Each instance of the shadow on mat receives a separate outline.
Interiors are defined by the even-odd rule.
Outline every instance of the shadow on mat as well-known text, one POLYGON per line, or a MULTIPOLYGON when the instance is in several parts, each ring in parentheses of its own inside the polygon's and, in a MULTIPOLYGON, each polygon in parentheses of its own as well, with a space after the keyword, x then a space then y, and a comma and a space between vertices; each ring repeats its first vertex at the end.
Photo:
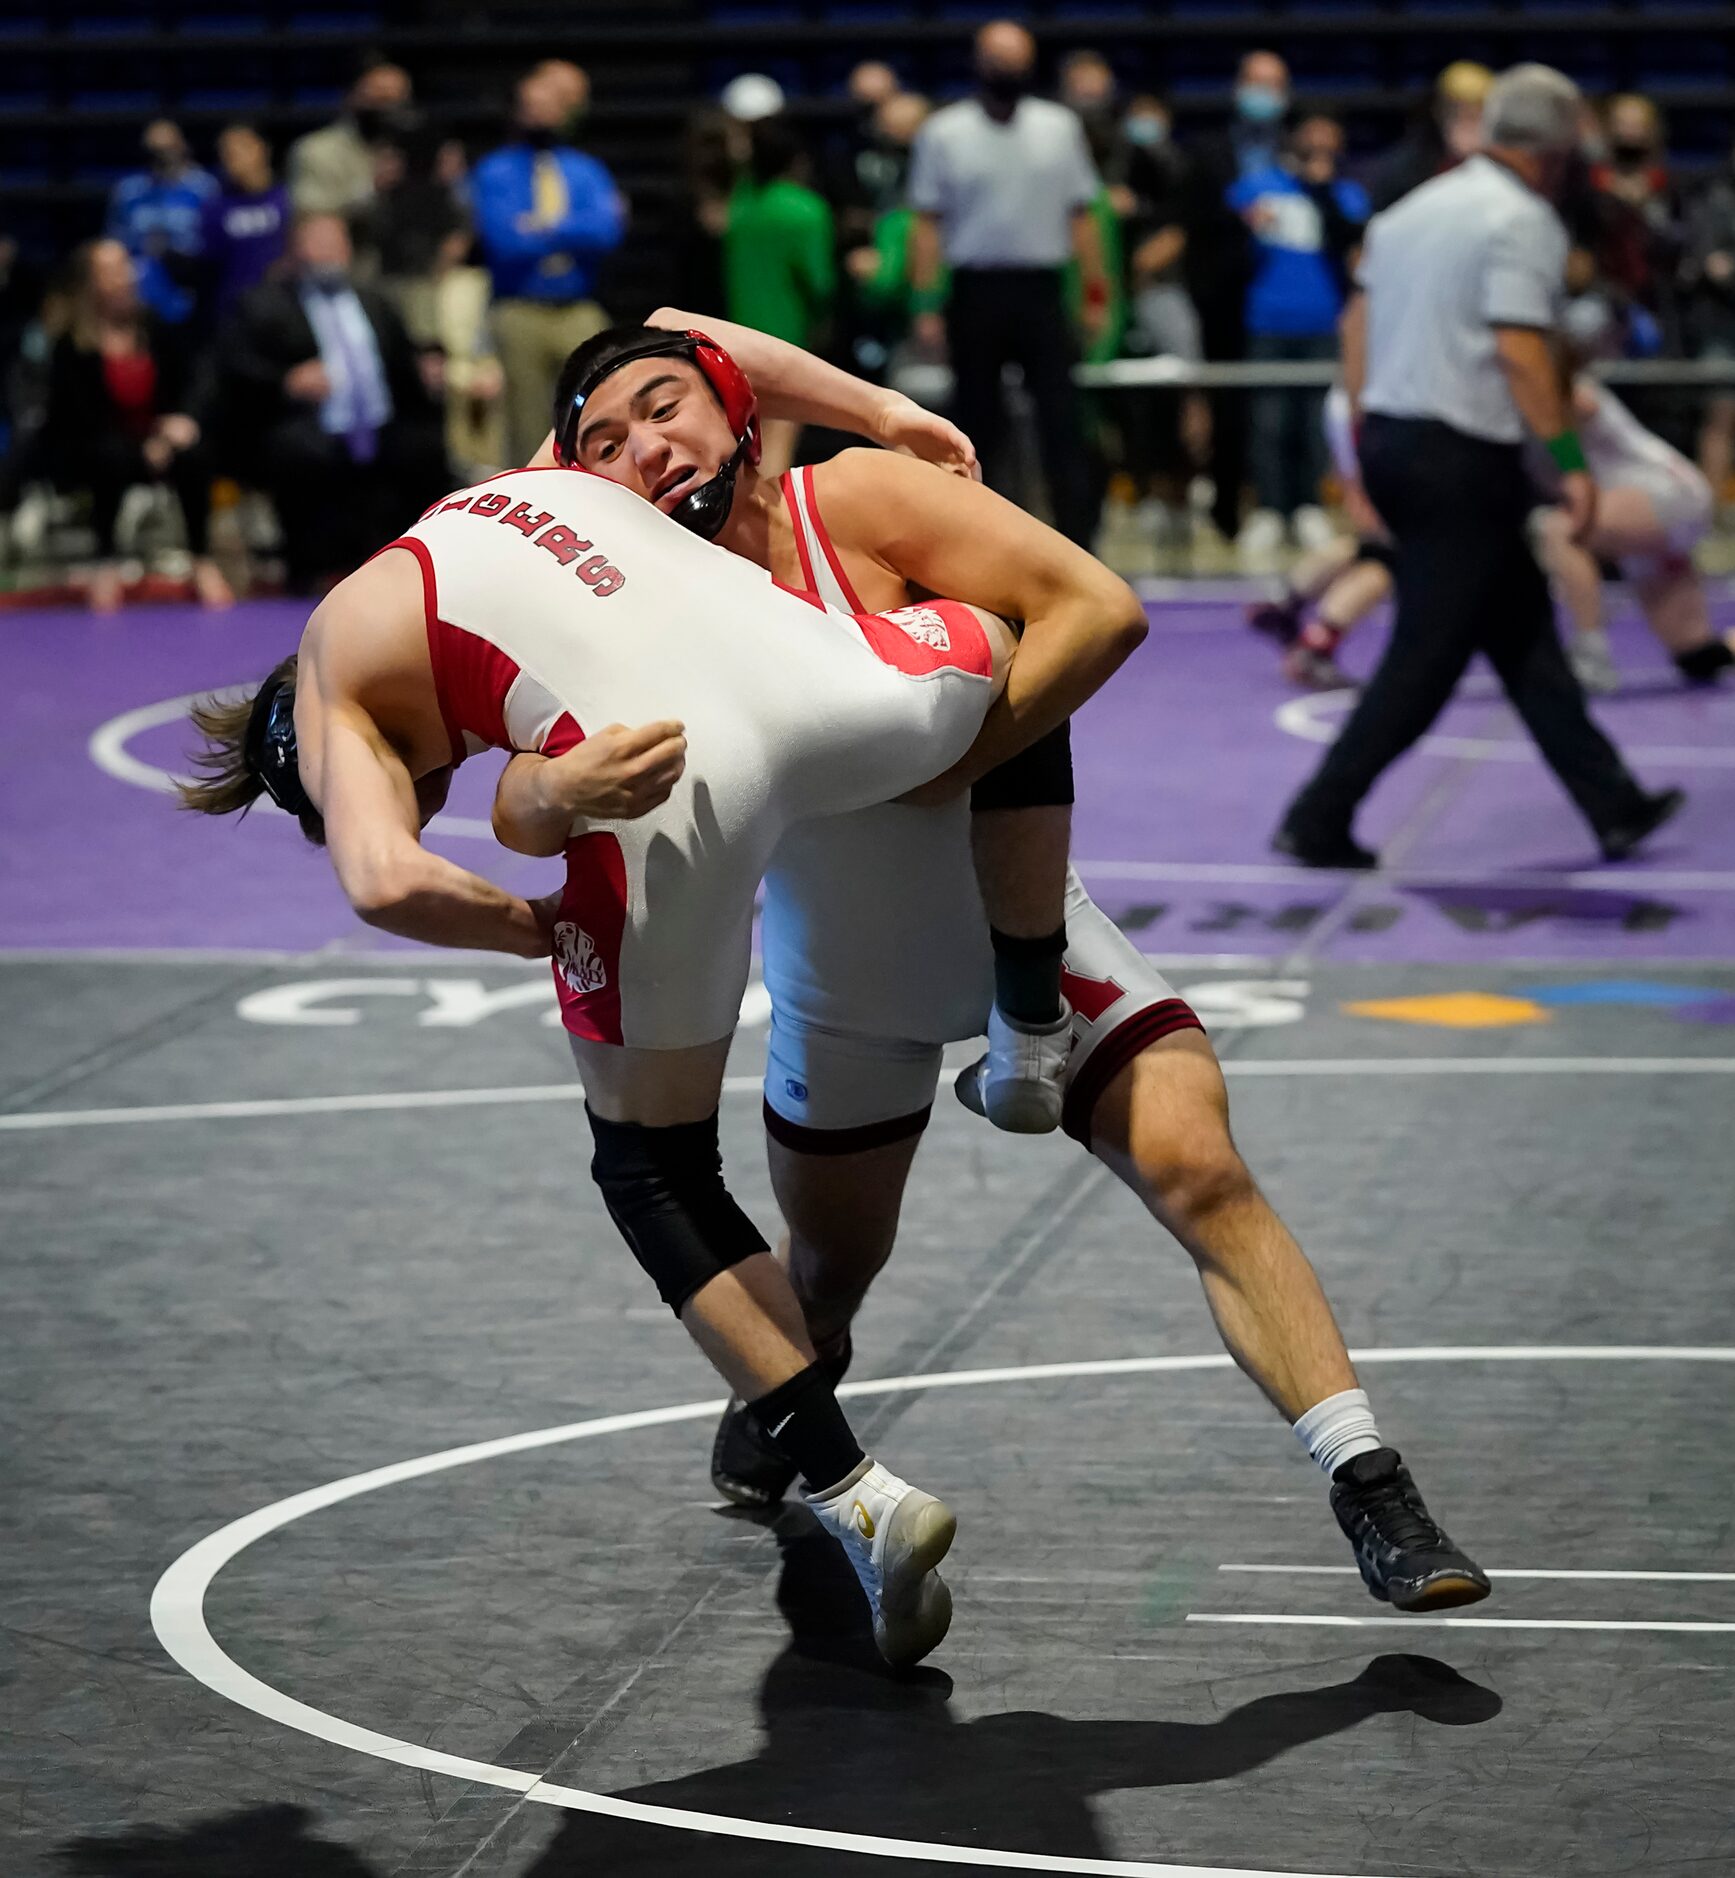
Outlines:
POLYGON ((271 1804, 238 1811, 182 1829, 143 1827, 111 1837, 84 1837, 60 1847, 56 1856, 66 1873, 92 1878, 380 1878, 373 1868, 343 1847, 308 1830, 311 1817, 306 1809, 288 1804, 271 1804))
MULTIPOLYGON (((1500 1713, 1499 1696, 1427 1657, 1382 1655, 1345 1683, 1256 1698, 1209 1724, 1132 1721, 1071 1721, 1036 1711, 957 1721, 948 1709, 952 1681, 936 1669, 893 1678, 880 1666, 855 1578, 834 1543, 801 1514, 786 1513, 776 1523, 783 1560, 778 1598, 793 1639, 770 1667, 759 1694, 764 1743, 755 1756, 674 1780, 623 1790, 617 1797, 658 1806, 899 1839, 988 1846, 1037 1854, 1107 1857, 1088 1802, 1109 1790, 1197 1784, 1233 1778, 1305 1744, 1338 1734, 1377 1714, 1406 1711, 1444 1725, 1478 1724, 1500 1713)), ((576 1878, 628 1872, 639 1878, 703 1873, 710 1878, 834 1878, 857 1863, 846 1854, 692 1833, 576 1813, 522 1878, 576 1878)), ((958 1870, 899 1860, 900 1874, 958 1870)))

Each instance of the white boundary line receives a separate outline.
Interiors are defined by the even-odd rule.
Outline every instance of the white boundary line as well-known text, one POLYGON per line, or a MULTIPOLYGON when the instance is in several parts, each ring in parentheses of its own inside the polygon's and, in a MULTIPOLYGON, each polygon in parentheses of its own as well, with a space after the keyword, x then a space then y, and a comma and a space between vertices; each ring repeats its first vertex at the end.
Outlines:
MULTIPOLYGON (((1491 1579, 1514 1580, 1556 1580, 1735 1583, 1735 1572, 1721 1572, 1621 1570, 1488 1568, 1486 1574, 1491 1579)), ((1247 1563, 1225 1563, 1218 1566, 1219 1573, 1358 1577, 1354 1566, 1292 1565, 1247 1563)))
POLYGON ((1578 1619, 1555 1620, 1478 1617, 1438 1617, 1416 1616, 1372 1617, 1320 1615, 1189 1613, 1184 1620, 1189 1623, 1345 1628, 1408 1627, 1420 1624, 1455 1628, 1566 1631, 1690 1633, 1694 1634, 1735 1632, 1735 1622, 1609 1621, 1578 1619))
MULTIPOLYGON (((0 1134, 69 1128, 413 1110, 433 1110, 581 1101, 583 1088, 575 1081, 551 1085, 499 1086, 421 1091, 352 1093, 175 1104, 0 1113, 0 1134)), ((1500 1058, 1486 1057, 1230 1060, 1220 1065, 1227 1077, 1263 1080, 1320 1077, 1603 1075, 1735 1075, 1735 1057, 1619 1058, 1557 1056, 1500 1058)), ((728 1096, 760 1091, 762 1075, 726 1077, 722 1090, 728 1096)))
MULTIPOLYGON (((1468 889, 1514 887, 1544 891, 1571 888, 1713 892, 1735 890, 1735 871, 1656 871, 1612 866, 1560 872, 1509 872, 1398 867, 1373 875, 1395 887, 1460 886, 1468 889)), ((1300 870, 1295 864, 1082 860, 1073 864, 1086 878, 1204 884, 1297 886, 1318 877, 1368 879, 1368 874, 1339 869, 1300 870)))
MULTIPOLYGON (((1312 743, 1329 744, 1336 738, 1343 709, 1353 704, 1355 692, 1350 688, 1290 698, 1276 708, 1272 720, 1283 733, 1312 743)), ((1521 762, 1536 762, 1540 756, 1533 742, 1512 738, 1479 738, 1429 732, 1415 747, 1430 754, 1521 762)), ((1635 763, 1707 768, 1735 767, 1735 748, 1717 745, 1657 746, 1623 745, 1623 754, 1635 763)))
MULTIPOLYGON (((520 1770, 462 1758, 367 1729, 302 1703, 254 1677, 231 1658, 213 1638, 204 1617, 204 1597, 220 1570, 258 1540, 312 1513, 385 1487, 478 1462, 588 1438, 713 1417, 724 1403, 710 1400, 599 1418, 478 1443, 377 1468, 302 1492, 237 1519, 198 1542, 169 1566, 152 1591, 150 1621, 165 1652, 194 1678, 241 1707, 318 1739, 393 1763, 514 1792, 534 1802, 656 1826, 848 1853, 1007 1870, 1102 1874, 1117 1878, 1343 1878, 1348 1875, 1046 1856, 801 1827, 656 1806, 551 1783, 520 1770)), ((900 1377, 845 1385, 838 1393, 855 1397, 1013 1381, 1228 1369, 1232 1359, 1221 1354, 1114 1359, 900 1377)), ((1520 1346, 1395 1348, 1352 1352, 1357 1363, 1493 1361, 1735 1361, 1735 1346, 1520 1346)), ((1399 1618, 1387 1620, 1321 1620, 1346 1624, 1388 1621, 1408 1625, 1427 1619, 1399 1618)), ((1475 1620, 1439 1619, 1438 1623, 1469 1625, 1475 1620)))

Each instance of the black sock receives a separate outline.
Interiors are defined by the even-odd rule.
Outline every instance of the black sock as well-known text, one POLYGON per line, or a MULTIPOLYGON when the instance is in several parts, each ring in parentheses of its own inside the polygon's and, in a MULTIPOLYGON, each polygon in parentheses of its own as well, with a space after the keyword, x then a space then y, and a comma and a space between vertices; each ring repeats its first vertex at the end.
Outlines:
POLYGON ((1725 641, 1719 638, 1675 656, 1675 662, 1682 675, 1691 682, 1706 683, 1716 678, 1719 673, 1735 664, 1735 655, 1725 641))
POLYGON ((836 1399, 833 1380, 821 1363, 814 1363, 747 1406, 762 1431, 798 1469, 812 1492, 830 1488, 854 1470, 865 1457, 836 1399))
POLYGON ((1067 941, 1064 923, 1051 934, 1035 938, 1013 936, 991 927, 991 939, 994 956, 995 1003, 1006 1017, 1029 1026, 1053 1025, 1061 1015, 1061 970, 1067 941))

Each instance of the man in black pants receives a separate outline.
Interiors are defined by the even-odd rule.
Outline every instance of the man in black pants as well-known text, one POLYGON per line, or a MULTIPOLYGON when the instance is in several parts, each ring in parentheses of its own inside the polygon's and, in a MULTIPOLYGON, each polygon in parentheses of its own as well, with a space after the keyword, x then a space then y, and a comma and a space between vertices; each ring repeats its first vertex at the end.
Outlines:
POLYGON ((1097 330, 1108 315, 1109 291, 1098 232, 1088 209, 1100 186, 1081 123, 1065 106, 1028 95, 1035 62, 1035 43, 1025 28, 1003 20, 983 27, 974 45, 979 93, 937 112, 922 128, 914 148, 908 193, 916 215, 911 274, 918 310, 915 337, 932 348, 947 341, 956 380, 954 417, 976 444, 991 481, 1004 487, 1003 449, 1006 427, 1001 380, 1005 365, 1018 364, 1033 403, 1055 527, 1086 549, 1093 541, 1099 505, 1072 372, 1076 351, 1063 297, 1063 269, 1076 256, 1082 272, 1086 329, 1097 330), (952 270, 950 302, 944 321, 934 305, 942 255, 952 270))
POLYGON ((1310 866, 1368 868, 1378 861, 1350 832, 1355 810, 1378 778, 1438 717, 1475 652, 1484 652, 1539 748, 1591 825, 1606 860, 1622 859, 1681 806, 1679 789, 1647 794, 1591 719, 1560 644, 1547 585, 1529 546, 1525 524, 1536 499, 1523 454, 1528 433, 1545 447, 1561 474, 1561 495, 1579 539, 1591 530, 1596 502, 1552 347, 1567 254, 1567 235, 1551 205, 1576 145, 1581 98, 1570 80, 1546 67, 1526 64, 1504 75, 1487 98, 1484 149, 1461 166, 1416 190, 1371 224, 1343 334, 1346 387, 1365 419, 1360 442, 1364 484, 1396 542, 1397 615, 1384 657, 1333 748, 1291 805, 1275 837, 1276 848, 1310 866))

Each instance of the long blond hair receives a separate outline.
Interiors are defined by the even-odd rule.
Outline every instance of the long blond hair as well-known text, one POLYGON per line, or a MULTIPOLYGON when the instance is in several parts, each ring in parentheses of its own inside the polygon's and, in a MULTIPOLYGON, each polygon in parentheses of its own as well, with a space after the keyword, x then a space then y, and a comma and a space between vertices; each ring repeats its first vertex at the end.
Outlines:
MULTIPOLYGON (((175 785, 180 808, 207 815, 244 814, 265 792, 264 783, 247 758, 247 739, 255 701, 265 686, 278 682, 293 692, 298 658, 293 654, 281 661, 260 685, 240 694, 209 694, 195 701, 188 715, 205 742, 189 759, 196 775, 175 785)), ((302 831, 310 841, 323 845, 323 823, 312 809, 298 817, 302 831)))

